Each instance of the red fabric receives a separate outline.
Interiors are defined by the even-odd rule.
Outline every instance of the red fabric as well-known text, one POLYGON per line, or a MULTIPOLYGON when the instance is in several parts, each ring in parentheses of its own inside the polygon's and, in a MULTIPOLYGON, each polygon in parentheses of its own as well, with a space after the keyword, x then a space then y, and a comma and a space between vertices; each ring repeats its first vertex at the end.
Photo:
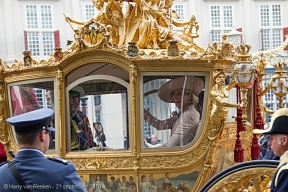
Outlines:
POLYGON ((237 133, 236 137, 237 137, 235 145, 234 154, 234 162, 244 162, 244 150, 242 146, 242 142, 241 142, 239 133, 237 133))
POLYGON ((34 92, 33 88, 27 87, 19 87, 19 91, 19 92, 14 89, 17 89, 18 87, 12 87, 11 90, 12 100, 12 104, 13 116, 18 115, 35 110, 40 108, 37 98, 34 92))
MULTIPOLYGON (((284 36, 288 35, 288 27, 284 27, 286 28, 283 28, 283 36, 285 42, 286 37, 284 36)), ((284 50, 288 50, 288 46, 287 45, 284 49, 284 50)), ((288 37, 287 36, 287 38, 288 38, 288 37)))
POLYGON ((6 154, 4 149, 4 145, 3 147, 2 143, 0 143, 0 162, 6 162, 7 160, 6 154))
POLYGON ((258 139, 255 134, 253 136, 251 150, 251 156, 252 160, 255 160, 260 158, 260 146, 258 140, 258 139))
POLYGON ((56 48, 60 47, 60 34, 59 30, 55 31, 54 32, 54 43, 56 48))

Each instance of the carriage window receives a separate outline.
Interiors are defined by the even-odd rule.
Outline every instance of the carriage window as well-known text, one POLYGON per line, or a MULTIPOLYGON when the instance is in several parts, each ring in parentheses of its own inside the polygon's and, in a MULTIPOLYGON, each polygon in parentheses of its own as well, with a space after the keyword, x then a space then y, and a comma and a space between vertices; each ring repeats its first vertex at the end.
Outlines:
POLYGON ((74 86, 72 85, 67 87, 67 93, 69 96, 68 103, 70 117, 68 121, 70 128, 67 136, 70 137, 70 142, 67 144, 71 151, 102 151, 122 149, 129 149, 129 144, 127 139, 129 135, 128 134, 128 90, 127 88, 129 84, 125 81, 117 82, 117 78, 113 78, 109 81, 110 76, 105 76, 103 79, 96 75, 88 77, 91 80, 86 80, 74 86))
POLYGON ((167 147, 171 147, 184 146, 193 141, 197 134, 201 125, 203 104, 204 96, 205 76, 191 75, 166 75, 161 76, 157 75, 158 76, 143 76, 143 87, 144 127, 144 131, 143 135, 144 139, 144 145, 146 148, 167 147))
MULTIPOLYGON (((54 110, 55 106, 54 105, 54 81, 46 81, 41 80, 41 82, 28 82, 24 84, 16 84, 14 83, 9 86, 10 92, 9 91, 10 103, 10 108, 12 116, 14 116, 18 115, 38 109, 43 108, 50 108, 54 110)), ((55 146, 56 137, 55 132, 51 132, 51 136, 49 149, 48 152, 51 152, 55 150, 55 146)), ((57 127, 55 127, 55 120, 54 116, 51 120, 50 124, 51 126, 56 128, 57 131, 57 127)))

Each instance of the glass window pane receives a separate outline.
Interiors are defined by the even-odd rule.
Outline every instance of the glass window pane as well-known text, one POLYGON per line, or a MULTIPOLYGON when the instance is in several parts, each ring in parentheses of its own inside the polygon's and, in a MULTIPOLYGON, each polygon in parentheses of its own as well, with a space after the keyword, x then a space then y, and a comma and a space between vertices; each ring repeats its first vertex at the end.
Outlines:
POLYGON ((262 30, 262 42, 263 44, 262 43, 263 50, 271 49, 270 48, 270 31, 269 29, 267 30, 262 30))
POLYGON ((48 56, 54 52, 54 33, 48 32, 44 33, 42 33, 43 47, 43 52, 44 56, 48 56))
POLYGON ((195 76, 173 76, 169 75, 167 76, 144 76, 143 79, 144 125, 144 137, 145 147, 171 147, 184 146, 193 141, 198 131, 198 128, 200 124, 202 114, 204 95, 204 76, 197 77, 195 76))
POLYGON ((68 149, 72 151, 88 150, 89 151, 93 150, 97 151, 101 150, 105 150, 129 149, 129 140, 128 123, 129 125, 128 116, 128 98, 127 96, 128 92, 127 88, 129 84, 127 82, 127 87, 114 81, 98 79, 96 78, 82 83, 72 88, 68 91, 69 95, 70 127, 69 136, 70 143, 68 143, 68 149))
POLYGON ((282 41, 282 30, 280 29, 273 29, 272 33, 273 32, 272 36, 273 34, 273 48, 275 48, 281 45, 282 41))
POLYGON ((178 21, 184 21, 184 5, 182 4, 174 4, 173 7, 174 11, 175 10, 179 17, 178 21))
POLYGON ((93 17, 95 14, 96 16, 97 11, 93 4, 86 4, 84 9, 86 10, 84 10, 85 16, 85 20, 87 21, 93 17))
POLYGON ((40 56, 39 37, 39 33, 37 32, 28 32, 27 34, 28 44, 28 48, 31 52, 33 56, 40 56))
POLYGON ((52 29, 52 9, 50 5, 42 5, 40 6, 41 8, 41 19, 42 29, 52 29))
POLYGON ((272 5, 272 9, 273 21, 273 26, 282 26, 281 11, 281 5, 272 5))
MULTIPOLYGON (((55 106, 54 105, 54 82, 52 81, 45 81, 41 82, 29 83, 24 84, 14 85, 10 86, 10 96, 11 110, 12 116, 15 116, 42 108, 50 108, 54 110, 55 106)), ((52 132, 50 134, 50 143, 49 150, 51 151, 55 150, 55 143, 56 139, 55 134, 56 133, 52 132)), ((53 116, 49 125, 55 128, 55 121, 54 116, 53 116)))
POLYGON ((27 28, 30 29, 37 29, 38 27, 38 22, 37 7, 36 5, 26 5, 26 16, 27 28))
POLYGON ((260 5, 260 9, 261 21, 261 25, 262 27, 269 26, 271 25, 269 25, 270 21, 269 10, 269 5, 260 5))
POLYGON ((211 12, 211 21, 212 27, 221 27, 220 20, 220 6, 211 6, 210 10, 211 12))
POLYGON ((219 30, 213 30, 212 33, 212 41, 220 42, 221 40, 221 31, 219 30))
POLYGON ((223 13, 224 27, 232 27, 233 25, 233 19, 232 6, 223 6, 223 13))

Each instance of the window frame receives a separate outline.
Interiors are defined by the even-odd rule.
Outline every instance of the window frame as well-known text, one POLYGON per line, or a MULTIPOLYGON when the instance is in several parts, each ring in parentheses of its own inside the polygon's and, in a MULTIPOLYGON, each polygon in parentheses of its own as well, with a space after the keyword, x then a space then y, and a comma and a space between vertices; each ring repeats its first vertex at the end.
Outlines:
POLYGON ((92 18, 90 17, 91 18, 87 18, 87 15, 86 6, 92 6, 93 7, 95 12, 94 13, 92 16, 92 17, 96 15, 97 13, 98 15, 98 11, 97 8, 92 4, 94 3, 86 3, 86 1, 83 5, 83 15, 84 21, 88 21, 88 20, 92 18))
POLYGON ((49 55, 54 53, 54 48, 57 46, 61 46, 59 45, 61 44, 56 42, 59 41, 59 30, 58 33, 58 37, 56 37, 57 35, 57 31, 55 31, 54 23, 53 4, 46 3, 42 2, 43 3, 27 3, 23 4, 24 9, 25 27, 24 31, 25 49, 29 50, 30 44, 29 46, 28 34, 31 33, 37 33, 39 50, 39 55, 34 55, 32 50, 30 50, 32 54, 35 59, 48 59, 49 55), (36 6, 38 27, 34 29, 28 28, 27 11, 27 6, 30 6, 28 5, 36 6), (41 6, 49 6, 51 11, 51 23, 52 27, 49 29, 44 29, 43 30, 42 25, 41 6), (44 56, 45 52, 44 50, 45 48, 45 44, 43 39, 45 33, 51 33, 52 41, 51 39, 52 44, 47 45, 53 47, 53 52, 50 53, 50 52, 45 55, 44 56))
POLYGON ((211 42, 215 41, 220 42, 221 40, 221 35, 227 33, 228 33, 233 29, 235 16, 234 11, 234 6, 232 5, 217 5, 213 4, 209 6, 209 15, 210 19, 211 37, 211 42), (224 11, 224 6, 229 6, 231 7, 232 15, 232 26, 230 27, 224 27, 224 14, 223 9, 224 11), (212 7, 215 6, 216 6, 220 8, 219 10, 220 14, 219 16, 220 18, 220 27, 213 27, 212 16, 212 7), (213 32, 220 32, 220 34, 219 35, 213 32), (220 37, 215 37, 215 36, 219 36, 220 37))
MULTIPOLYGON (((127 88, 127 117, 128 118, 127 125, 125 132, 125 134, 123 131, 123 140, 125 136, 128 137, 130 146, 128 149, 128 147, 126 148, 114 150, 115 151, 123 152, 124 151, 130 151, 131 149, 132 138, 131 135, 132 134, 131 121, 132 117, 131 116, 131 109, 130 111, 131 105, 129 95, 131 94, 130 91, 130 84, 122 79, 109 75, 88 75, 90 76, 83 77, 76 80, 72 82, 68 85, 65 88, 65 93, 66 103, 65 101, 66 106, 65 111, 66 109, 66 117, 64 117, 66 120, 66 129, 71 127, 70 120, 70 115, 69 110, 70 112, 69 99, 69 90, 70 90, 74 87, 84 82, 92 80, 107 80, 118 83, 119 84, 127 88)), ((73 151, 72 152, 70 143, 71 139, 71 132, 66 130, 66 149, 65 149, 67 153, 81 153, 86 152, 84 153, 90 152, 94 153, 96 151, 94 150, 87 151, 83 150, 77 151, 73 151)), ((111 152, 111 150, 106 150, 108 151, 101 151, 104 152, 111 152)), ((93 134, 92 128, 93 130, 93 126, 91 126, 91 130, 93 134)), ((89 122, 90 124, 94 122, 89 122)))
MULTIPOLYGON (((52 77, 53 78, 46 78, 29 80, 18 82, 9 83, 7 84, 8 100, 9 109, 10 117, 13 117, 12 102, 11 87, 16 86, 28 84, 43 82, 49 82, 49 81, 53 82, 54 90, 53 88, 54 104, 54 110, 53 108, 54 114, 54 121, 57 122, 57 125, 55 122, 55 127, 58 126, 58 121, 59 121, 58 116, 59 118, 58 110, 55 109, 58 109, 58 102, 55 101, 58 101, 58 97, 55 91, 57 86, 56 82, 56 78, 52 77)), ((59 147, 58 149, 59 143, 59 131, 56 131, 55 134, 55 149, 50 149, 45 153, 49 154, 53 154, 59 152, 59 147)), ((12 129, 15 140, 17 142, 15 130, 13 129, 12 129)))
MULTIPOLYGON (((172 71, 168 72, 141 72, 139 75, 139 89, 140 97, 139 99, 140 105, 139 104, 140 110, 140 134, 141 142, 145 138, 144 132, 145 130, 144 126, 145 122, 144 117, 144 88, 143 77, 146 76, 183 76, 187 75, 192 76, 200 76, 205 77, 204 87, 203 89, 204 93, 203 104, 203 108, 202 115, 207 113, 208 108, 208 97, 209 93, 204 90, 209 90, 210 80, 210 75, 209 71, 199 71, 179 72, 172 71)), ((207 118, 201 120, 199 124, 197 133, 196 134, 194 139, 189 143, 183 146, 169 147, 160 147, 152 148, 146 147, 144 146, 144 142, 142 142, 141 143, 141 151, 156 151, 154 152, 163 151, 169 152, 172 151, 181 151, 189 148, 197 143, 202 134, 206 134, 204 132, 205 124, 209 121, 209 117, 205 117, 207 118)))
POLYGON ((260 38, 261 42, 261 50, 273 49, 273 48, 277 47, 282 44, 283 36, 283 5, 280 3, 262 3, 260 4, 259 5, 259 10, 258 15, 259 13, 259 25, 261 36, 260 38), (273 26, 273 5, 279 5, 280 7, 280 18, 281 22, 280 26, 273 26), (269 9, 269 25, 267 26, 262 26, 261 7, 262 6, 264 6, 267 5, 269 9), (280 36, 279 37, 279 43, 274 45, 273 35, 277 33, 274 33, 274 29, 275 31, 279 31, 280 36), (268 35, 269 39, 265 39, 263 38, 267 37, 267 33, 265 34, 265 31, 268 31, 268 35), (269 45, 265 42, 268 41, 269 43, 269 45))

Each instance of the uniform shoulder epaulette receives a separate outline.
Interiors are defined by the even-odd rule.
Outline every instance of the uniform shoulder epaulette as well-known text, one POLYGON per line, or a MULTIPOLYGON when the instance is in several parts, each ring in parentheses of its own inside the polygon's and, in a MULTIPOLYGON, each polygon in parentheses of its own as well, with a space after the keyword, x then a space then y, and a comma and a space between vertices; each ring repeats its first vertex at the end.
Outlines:
POLYGON ((283 164, 279 169, 276 174, 275 181, 274 185, 277 186, 278 180, 280 173, 284 170, 288 170, 288 166, 287 162, 283 164))
POLYGON ((68 163, 68 161, 57 157, 48 157, 47 159, 58 162, 60 162, 67 165, 68 163))

